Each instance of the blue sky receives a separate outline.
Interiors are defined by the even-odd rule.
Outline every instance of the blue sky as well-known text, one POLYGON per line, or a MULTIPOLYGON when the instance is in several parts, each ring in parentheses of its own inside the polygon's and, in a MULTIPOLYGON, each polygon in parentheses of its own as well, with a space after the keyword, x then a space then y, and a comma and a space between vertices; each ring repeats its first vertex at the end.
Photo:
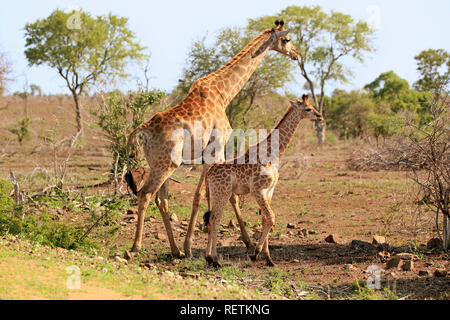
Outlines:
MULTIPOLYGON (((450 52, 450 38, 448 34, 450 27, 450 1, 446 0, 413 1, 399 0, 342 0, 338 1, 266 0, 200 0, 178 1, 173 0, 143 1, 128 0, 124 1, 111 0, 107 1, 94 0, 78 1, 34 0, 15 0, 2 3, 0 14, 0 50, 6 52, 13 65, 15 81, 8 86, 9 92, 23 90, 25 79, 40 86, 45 93, 68 93, 63 82, 54 70, 44 67, 28 67, 23 53, 25 41, 23 28, 25 24, 47 16, 56 8, 64 9, 80 8, 94 14, 105 14, 110 12, 129 18, 129 26, 135 33, 141 44, 147 46, 151 54, 150 66, 151 86, 169 91, 176 85, 182 71, 188 50, 192 42, 208 33, 209 37, 213 37, 219 29, 229 26, 244 26, 248 18, 275 14, 289 5, 321 5, 325 11, 335 10, 352 15, 356 19, 370 19, 378 24, 378 29, 374 43, 377 51, 369 55, 363 65, 352 61, 348 65, 355 75, 351 82, 345 85, 331 84, 326 92, 330 92, 335 88, 353 89, 360 88, 377 77, 381 72, 392 70, 411 83, 417 80, 418 75, 414 58, 420 51, 430 48, 443 48, 450 52)), ((289 88, 293 92, 302 93, 303 80, 298 77, 298 84, 289 88)), ((121 87, 132 87, 137 81, 130 79, 121 87)), ((135 69, 131 70, 135 77, 143 77, 142 71, 135 69)))

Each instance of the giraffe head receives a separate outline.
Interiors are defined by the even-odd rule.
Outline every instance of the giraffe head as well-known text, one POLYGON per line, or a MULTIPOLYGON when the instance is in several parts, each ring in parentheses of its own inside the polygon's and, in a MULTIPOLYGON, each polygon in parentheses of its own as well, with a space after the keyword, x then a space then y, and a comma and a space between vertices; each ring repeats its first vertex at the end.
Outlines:
POLYGON ((277 40, 274 45, 271 49, 279 52, 290 57, 294 60, 299 60, 299 55, 295 47, 292 43, 290 36, 288 34, 288 30, 285 30, 284 21, 282 20, 280 21, 276 20, 275 23, 276 26, 275 31, 278 36, 277 40))
POLYGON ((310 119, 318 121, 322 121, 323 119, 322 115, 309 103, 309 99, 308 95, 303 94, 302 99, 298 99, 297 101, 290 101, 291 105, 294 109, 295 110, 299 110, 300 112, 300 117, 303 119, 310 119))
POLYGON ((276 28, 271 28, 273 29, 265 31, 270 34, 268 39, 256 52, 253 56, 254 57, 258 56, 268 48, 270 50, 274 50, 280 53, 289 57, 294 60, 299 60, 299 55, 296 49, 292 43, 291 39, 288 34, 289 31, 285 29, 283 20, 280 21, 276 20, 275 22, 276 28))

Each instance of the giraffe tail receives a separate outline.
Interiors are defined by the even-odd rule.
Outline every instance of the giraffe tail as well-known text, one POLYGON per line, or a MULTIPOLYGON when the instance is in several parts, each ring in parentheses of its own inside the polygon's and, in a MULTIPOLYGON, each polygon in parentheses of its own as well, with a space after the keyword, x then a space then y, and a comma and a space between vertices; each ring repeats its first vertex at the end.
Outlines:
POLYGON ((132 144, 135 139, 136 135, 142 131, 144 129, 140 126, 134 130, 130 133, 127 139, 126 154, 127 160, 126 165, 128 170, 124 177, 126 181, 128 186, 132 191, 135 196, 138 192, 137 187, 132 174, 130 170, 128 169, 129 165, 129 151, 132 144))

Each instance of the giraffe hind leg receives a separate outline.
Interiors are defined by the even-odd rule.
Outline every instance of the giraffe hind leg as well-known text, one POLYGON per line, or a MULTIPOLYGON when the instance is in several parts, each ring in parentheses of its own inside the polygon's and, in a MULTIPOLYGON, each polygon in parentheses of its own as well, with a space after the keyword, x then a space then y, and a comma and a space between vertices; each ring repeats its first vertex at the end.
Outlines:
POLYGON ((169 179, 167 179, 156 194, 156 203, 162 216, 165 227, 168 237, 171 249, 172 256, 177 257, 183 257, 183 255, 178 248, 174 239, 170 218, 168 206, 169 186, 169 179))
POLYGON ((141 248, 143 234, 145 213, 151 200, 156 193, 160 189, 163 184, 173 172, 176 168, 168 168, 163 171, 150 170, 150 173, 144 185, 138 193, 138 219, 136 227, 136 232, 133 246, 132 247, 131 252, 138 252, 141 248))

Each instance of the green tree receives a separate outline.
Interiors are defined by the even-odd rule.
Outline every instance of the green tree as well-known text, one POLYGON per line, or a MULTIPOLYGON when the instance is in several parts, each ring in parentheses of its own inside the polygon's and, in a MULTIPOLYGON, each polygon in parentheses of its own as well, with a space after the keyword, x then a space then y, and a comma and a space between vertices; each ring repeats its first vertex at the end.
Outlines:
MULTIPOLYGON (((203 77, 215 71, 224 65, 243 49, 248 43, 268 26, 273 24, 273 20, 262 29, 249 26, 242 28, 237 27, 231 28, 225 28, 220 31, 213 45, 209 46, 206 45, 206 37, 193 43, 187 57, 187 64, 183 71, 183 78, 180 82, 178 88, 180 98, 186 94, 193 83, 196 79, 203 77)), ((247 115, 254 105, 257 98, 270 94, 283 87, 285 83, 292 80, 292 64, 287 57, 282 56, 276 53, 269 52, 264 58, 252 76, 243 88, 230 103, 227 107, 226 112, 231 125, 239 124, 244 127, 248 124, 247 115)))
POLYGON ((419 72, 421 77, 415 84, 416 88, 421 91, 432 91, 438 93, 437 97, 441 96, 442 92, 448 91, 448 86, 450 82, 450 53, 449 53, 443 49, 430 49, 423 51, 414 58, 417 62, 417 69, 419 72))
POLYGON ((83 128, 81 115, 80 96, 88 85, 100 80, 111 81, 118 77, 126 77, 125 67, 132 60, 140 60, 144 58, 143 48, 135 41, 135 35, 128 27, 128 19, 111 14, 93 17, 88 13, 81 11, 74 11, 67 13, 60 10, 55 10, 46 19, 40 19, 33 23, 26 23, 25 32, 26 47, 25 54, 30 66, 46 65, 55 69, 64 80, 74 99, 76 115, 77 132, 71 140, 71 147, 82 133, 83 128))
POLYGON ((333 93, 331 98, 325 98, 324 106, 326 106, 326 110, 325 114, 328 128, 339 131, 341 137, 349 138, 352 137, 360 137, 369 133, 369 126, 368 119, 375 109, 375 103, 368 93, 359 90, 355 90, 348 92, 341 90, 335 90, 333 93))
POLYGON ((401 78, 391 70, 380 74, 376 79, 364 87, 372 96, 377 106, 377 113, 385 116, 389 114, 402 114, 411 118, 417 123, 420 124, 426 123, 430 118, 430 102, 432 94, 429 92, 420 92, 410 87, 407 81, 401 78))
MULTIPOLYGON (((328 14, 319 6, 289 6, 275 16, 266 16, 250 21, 250 26, 267 25, 267 21, 273 21, 276 17, 284 20, 300 56, 298 64, 301 74, 308 84, 316 107, 321 113, 323 110, 326 84, 330 82, 347 82, 352 75, 351 71, 343 62, 343 58, 352 58, 359 62, 363 62, 363 57, 366 52, 374 51, 372 44, 373 31, 365 21, 356 21, 349 15, 334 11, 328 14), (320 90, 318 95, 316 89, 320 90), (318 89, 314 84, 317 83, 318 89)), ((325 140, 325 127, 324 122, 317 122, 317 134, 319 145, 323 144, 325 140)))
POLYGON ((42 91, 41 87, 35 84, 31 84, 30 87, 31 95, 34 96, 40 96, 42 95, 42 91))

